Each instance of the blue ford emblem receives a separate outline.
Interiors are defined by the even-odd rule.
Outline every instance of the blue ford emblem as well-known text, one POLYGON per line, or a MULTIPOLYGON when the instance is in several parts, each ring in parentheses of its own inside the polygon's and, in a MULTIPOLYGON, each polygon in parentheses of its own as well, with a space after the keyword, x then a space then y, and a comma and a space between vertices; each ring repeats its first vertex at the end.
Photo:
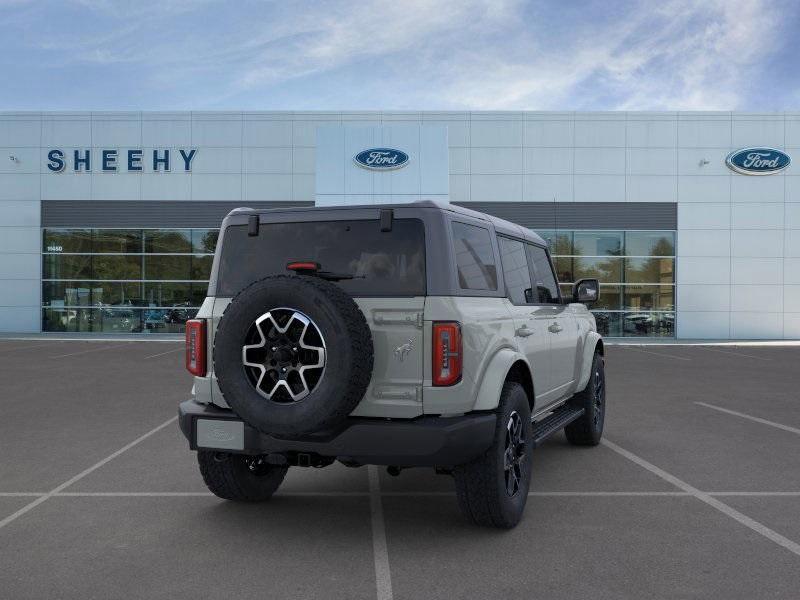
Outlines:
POLYGON ((791 161, 790 157, 782 151, 770 148, 757 148, 746 148, 735 151, 728 155, 726 159, 726 163, 729 168, 739 173, 750 175, 767 175, 782 171, 788 167, 791 161))
POLYGON ((389 148, 372 148, 361 151, 354 156, 354 161, 360 166, 364 168, 376 170, 388 170, 401 168, 408 162, 409 158, 408 154, 400 150, 389 148))

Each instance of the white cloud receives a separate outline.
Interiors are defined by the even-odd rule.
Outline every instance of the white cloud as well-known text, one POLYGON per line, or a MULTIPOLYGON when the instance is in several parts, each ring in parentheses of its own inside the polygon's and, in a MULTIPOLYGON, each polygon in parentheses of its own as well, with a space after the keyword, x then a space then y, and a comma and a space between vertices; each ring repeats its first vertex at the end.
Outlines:
POLYGON ((401 62, 405 53, 417 55, 427 47, 439 48, 443 40, 467 31, 477 19, 483 20, 485 27, 504 22, 507 18, 511 8, 518 3, 510 1, 464 0, 440 0, 433 2, 422 0, 410 0, 405 2, 343 3, 331 10, 330 5, 321 5, 288 19, 291 24, 287 27, 269 28, 265 37, 268 44, 251 62, 239 80, 245 88, 327 71, 367 59, 401 55, 394 60, 401 62))
POLYGON ((503 0, 456 0, 355 3, 349 1, 228 4, 210 4, 204 0, 157 0, 122 5, 106 0, 76 0, 66 21, 43 30, 34 23, 24 41, 47 55, 47 67, 89 64, 108 71, 111 79, 137 71, 139 85, 157 90, 161 97, 191 98, 202 108, 257 104, 261 98, 274 99, 276 90, 283 90, 282 102, 309 108, 597 109, 656 110, 753 108, 754 88, 762 64, 784 51, 786 11, 797 11, 794 5, 773 4, 768 11, 758 2, 733 4, 720 0, 668 0, 658 3, 617 0, 613 4, 503 0))
MULTIPOLYGON (((720 0, 701 2, 674 0, 657 6, 646 2, 624 11, 617 20, 593 23, 590 16, 560 38, 549 34, 546 25, 537 22, 537 7, 513 2, 450 2, 360 6, 344 5, 334 12, 309 11, 294 26, 295 42, 283 49, 271 46, 245 68, 238 82, 247 90, 296 78, 322 74, 364 60, 385 57, 390 65, 402 62, 404 54, 413 57, 414 72, 402 74, 402 69, 388 69, 383 73, 386 87, 402 88, 406 97, 417 95, 419 106, 483 109, 538 109, 579 108, 675 110, 739 108, 746 99, 748 83, 759 62, 769 57, 776 46, 774 33, 780 26, 781 10, 765 10, 757 3, 733 4, 720 0)), ((381 77, 381 73, 365 73, 365 78, 381 77)))
POLYGON ((742 103, 748 82, 759 61, 767 59, 775 48, 775 35, 781 11, 765 11, 756 3, 734 5, 719 0, 700 4, 689 2, 668 2, 655 13, 645 8, 627 12, 624 20, 581 29, 580 39, 564 40, 565 53, 560 45, 540 49, 526 61, 509 62, 502 53, 492 52, 474 57, 457 72, 448 86, 450 103, 460 102, 476 108, 579 108, 677 110, 737 108, 742 103))
POLYGON ((626 73, 622 81, 632 81, 635 85, 626 99, 621 103, 620 108, 634 109, 653 105, 687 110, 736 108, 741 104, 753 69, 758 67, 759 62, 768 58, 774 49, 775 37, 771 34, 779 27, 780 11, 765 10, 757 3, 733 4, 719 1, 703 4, 702 8, 690 13, 684 8, 675 18, 682 28, 667 27, 651 52, 651 60, 662 58, 667 66, 650 73, 645 67, 626 73))

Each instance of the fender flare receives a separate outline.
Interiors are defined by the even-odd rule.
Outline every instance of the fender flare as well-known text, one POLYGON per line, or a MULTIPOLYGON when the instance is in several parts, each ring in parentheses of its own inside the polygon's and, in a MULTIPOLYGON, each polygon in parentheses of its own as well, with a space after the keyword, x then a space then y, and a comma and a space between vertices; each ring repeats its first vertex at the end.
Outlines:
POLYGON ((585 340, 580 365, 581 363, 580 375, 575 390, 579 392, 584 390, 589 381, 594 354, 599 343, 600 351, 603 355, 603 343, 600 334, 594 331, 588 332, 585 340))
POLYGON ((484 371, 483 378, 480 384, 473 410, 493 410, 498 407, 504 382, 511 368, 516 362, 521 361, 526 365, 532 375, 533 371, 526 357, 522 354, 509 348, 503 348, 496 353, 488 363, 484 371))

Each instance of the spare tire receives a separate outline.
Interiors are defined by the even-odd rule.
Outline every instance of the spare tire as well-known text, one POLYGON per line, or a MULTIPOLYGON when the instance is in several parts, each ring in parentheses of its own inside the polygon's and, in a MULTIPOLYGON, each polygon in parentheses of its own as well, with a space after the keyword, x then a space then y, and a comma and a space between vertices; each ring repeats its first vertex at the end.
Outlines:
POLYGON ((220 390, 230 407, 246 422, 264 433, 283 436, 295 436, 333 429, 344 420, 362 399, 370 382, 373 368, 373 346, 371 333, 364 315, 351 297, 335 284, 312 276, 273 275, 253 283, 234 297, 221 318, 214 339, 213 362, 220 390))

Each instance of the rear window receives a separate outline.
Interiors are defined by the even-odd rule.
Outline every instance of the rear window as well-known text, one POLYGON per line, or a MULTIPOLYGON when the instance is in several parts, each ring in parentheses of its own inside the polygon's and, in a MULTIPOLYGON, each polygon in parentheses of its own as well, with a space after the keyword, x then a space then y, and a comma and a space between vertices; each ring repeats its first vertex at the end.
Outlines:
POLYGON ((473 290, 497 290, 497 276, 494 252, 488 230, 481 227, 457 222, 452 223, 453 240, 456 259, 459 284, 462 289, 473 290))
POLYGON ((391 231, 381 233, 379 220, 330 221, 266 224, 261 224, 258 236, 248 236, 247 225, 229 227, 225 230, 217 282, 217 296, 233 296, 252 282, 272 274, 292 273, 285 268, 288 263, 296 261, 313 261, 321 264, 321 270, 353 277, 335 282, 352 296, 425 296, 425 239, 423 223, 417 219, 395 219, 391 231))

